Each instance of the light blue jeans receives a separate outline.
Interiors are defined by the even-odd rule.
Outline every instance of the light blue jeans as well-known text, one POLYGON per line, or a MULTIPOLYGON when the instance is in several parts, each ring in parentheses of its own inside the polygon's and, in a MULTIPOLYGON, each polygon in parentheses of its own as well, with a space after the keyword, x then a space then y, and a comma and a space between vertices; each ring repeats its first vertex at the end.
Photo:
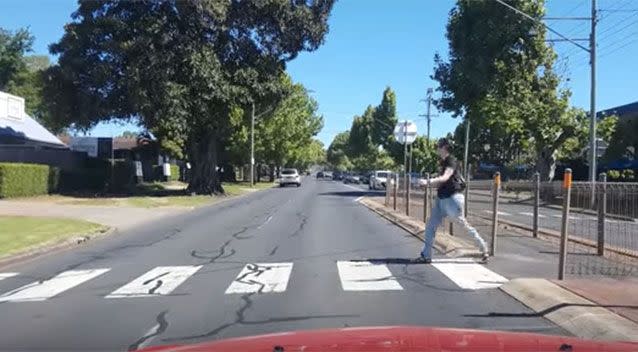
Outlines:
POLYGON ((468 233, 474 240, 483 253, 487 253, 487 247, 485 242, 481 237, 475 228, 470 225, 465 218, 463 213, 464 197, 462 193, 456 193, 450 197, 442 199, 436 198, 432 211, 425 228, 425 244, 421 255, 426 258, 431 258, 432 248, 437 228, 439 227, 445 217, 449 218, 453 221, 463 226, 468 233))

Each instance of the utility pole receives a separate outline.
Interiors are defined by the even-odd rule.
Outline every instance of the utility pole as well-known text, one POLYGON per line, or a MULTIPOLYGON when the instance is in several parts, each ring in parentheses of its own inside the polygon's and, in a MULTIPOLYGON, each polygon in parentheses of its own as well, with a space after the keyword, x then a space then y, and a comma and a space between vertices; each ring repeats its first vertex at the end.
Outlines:
POLYGON ((427 92, 427 110, 426 114, 427 122, 427 141, 429 145, 430 137, 430 133, 431 119, 430 110, 432 97, 433 89, 428 87, 427 92))
POLYGON ((596 142, 596 67, 596 25, 597 19, 596 0, 591 0, 591 22, 590 45, 589 51, 590 55, 591 74, 590 99, 590 165, 589 180, 592 184, 592 204, 593 206, 594 184, 596 181, 596 153, 597 149, 596 142))
POLYGON ((254 155, 254 137, 255 115, 255 104, 253 101, 251 105, 252 106, 251 113, 251 137, 250 164, 250 179, 251 177, 250 183, 251 187, 254 187, 254 166, 255 162, 254 155))

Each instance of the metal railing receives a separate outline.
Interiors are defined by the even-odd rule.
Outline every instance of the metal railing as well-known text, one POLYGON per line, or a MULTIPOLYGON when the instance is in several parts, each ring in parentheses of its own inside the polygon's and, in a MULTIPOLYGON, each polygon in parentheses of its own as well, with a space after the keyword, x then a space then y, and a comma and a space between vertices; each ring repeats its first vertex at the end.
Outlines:
MULTIPOLYGON (((499 225, 504 225, 529 234, 533 237, 549 241, 557 247, 559 258, 558 276, 561 280, 566 275, 638 276, 638 183, 621 183, 607 182, 603 174, 596 184, 588 182, 571 182, 571 171, 567 170, 564 181, 541 182, 537 173, 529 180, 520 180, 501 183, 498 172, 492 180, 470 181, 466 190, 466 216, 470 222, 488 242, 493 255, 498 255, 499 225)), ((396 175, 386 193, 386 205, 419 220, 427 222, 436 190, 421 185, 396 175)), ((451 235, 457 235, 451 222, 445 225, 451 235)))

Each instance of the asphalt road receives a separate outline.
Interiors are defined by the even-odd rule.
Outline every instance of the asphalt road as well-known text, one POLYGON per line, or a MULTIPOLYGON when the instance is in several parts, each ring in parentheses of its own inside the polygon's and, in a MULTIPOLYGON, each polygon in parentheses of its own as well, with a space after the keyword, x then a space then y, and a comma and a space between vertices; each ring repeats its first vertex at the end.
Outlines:
POLYGON ((408 264, 408 260, 416 256, 422 245, 420 241, 377 216, 354 200, 367 193, 360 187, 306 178, 300 188, 269 189, 152 223, 74 249, 52 254, 30 262, 0 269, 0 346, 1 351, 18 350, 128 350, 151 345, 192 343, 221 338, 315 328, 404 324, 565 334, 563 330, 535 314, 496 288, 507 279, 507 271, 497 263, 484 266, 466 260, 437 257, 436 265, 408 264))

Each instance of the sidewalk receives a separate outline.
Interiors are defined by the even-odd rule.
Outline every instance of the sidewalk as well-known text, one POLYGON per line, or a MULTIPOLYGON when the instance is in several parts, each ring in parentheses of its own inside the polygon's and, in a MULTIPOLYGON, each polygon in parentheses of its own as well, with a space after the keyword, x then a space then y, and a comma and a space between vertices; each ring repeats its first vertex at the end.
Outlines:
MULTIPOLYGON (((581 251, 575 246, 570 246, 566 266, 567 280, 560 281, 556 280, 558 271, 558 240, 550 238, 533 238, 529 233, 509 227, 499 227, 497 234, 496 250, 487 267, 511 281, 499 288, 535 311, 535 315, 543 316, 579 337, 597 339, 638 341, 638 279, 616 279, 600 276, 582 276, 582 266, 596 264, 609 259, 591 256, 588 252, 581 251)), ((471 218, 470 222, 474 225, 486 241, 490 242, 491 224, 479 218, 471 218)), ((450 236, 447 228, 442 228, 445 238, 467 243, 468 235, 455 230, 454 236, 450 236)), ((401 210, 395 217, 397 225, 405 228, 402 219, 416 220, 399 213, 404 212, 398 204, 397 210, 401 210)), ((380 196, 366 199, 379 207, 383 207, 384 198, 380 196)), ((493 316, 522 314, 518 312, 494 312, 493 316)), ((415 212, 416 217, 423 216, 415 212)))
POLYGON ((127 229, 142 223, 162 218, 171 215, 179 214, 191 210, 187 208, 149 208, 127 207, 103 206, 81 205, 53 204, 48 202, 23 200, 15 201, 0 200, 0 215, 47 217, 60 217, 84 220, 93 222, 117 228, 121 230, 127 229))

